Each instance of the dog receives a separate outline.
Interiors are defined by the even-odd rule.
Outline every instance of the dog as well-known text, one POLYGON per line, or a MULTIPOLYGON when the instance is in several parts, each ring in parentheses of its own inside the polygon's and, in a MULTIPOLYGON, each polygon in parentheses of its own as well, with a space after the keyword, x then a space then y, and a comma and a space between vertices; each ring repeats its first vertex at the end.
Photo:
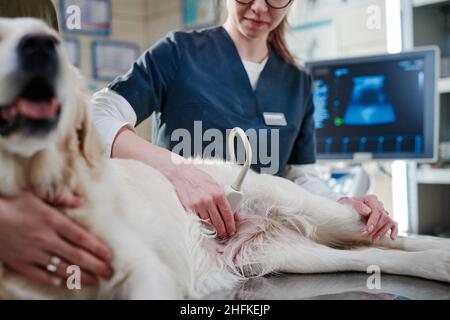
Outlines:
MULTIPOLYGON (((0 20, 0 182, 1 197, 15 197, 24 190, 32 190, 53 200, 68 193, 76 193, 85 197, 86 203, 82 208, 64 210, 64 214, 87 226, 110 246, 114 253, 112 264, 115 274, 111 280, 101 282, 98 287, 73 290, 63 287, 43 286, 28 280, 6 267, 0 271, 0 299, 194 299, 232 288, 249 278, 275 273, 325 273, 349 271, 365 272, 370 265, 378 265, 382 272, 450 282, 450 241, 436 238, 420 239, 401 237, 394 242, 386 236, 374 246, 368 237, 361 234, 364 223, 356 211, 351 208, 309 193, 292 182, 279 177, 249 172, 243 186, 244 197, 236 234, 227 240, 220 241, 210 236, 208 227, 197 215, 184 209, 172 184, 160 173, 149 166, 134 160, 112 160, 104 156, 102 145, 90 119, 90 97, 77 70, 70 65, 59 35, 42 22, 29 18, 0 20)), ((193 159, 192 163, 209 174, 223 187, 230 184, 240 171, 240 166, 234 163, 193 159)))

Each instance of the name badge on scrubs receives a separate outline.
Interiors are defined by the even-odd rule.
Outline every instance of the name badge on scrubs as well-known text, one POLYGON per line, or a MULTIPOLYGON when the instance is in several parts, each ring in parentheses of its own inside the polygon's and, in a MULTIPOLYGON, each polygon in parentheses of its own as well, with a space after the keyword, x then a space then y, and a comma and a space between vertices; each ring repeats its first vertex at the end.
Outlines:
POLYGON ((282 113, 276 113, 265 112, 263 115, 265 123, 268 126, 287 126, 287 122, 284 114, 282 113))

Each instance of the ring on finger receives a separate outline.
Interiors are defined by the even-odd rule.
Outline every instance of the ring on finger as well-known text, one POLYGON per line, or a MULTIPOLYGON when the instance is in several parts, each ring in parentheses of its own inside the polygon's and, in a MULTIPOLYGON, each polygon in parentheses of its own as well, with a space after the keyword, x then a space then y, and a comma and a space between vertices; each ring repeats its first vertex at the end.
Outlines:
POLYGON ((59 264, 60 266, 61 260, 60 258, 56 256, 52 256, 50 262, 46 267, 47 271, 52 272, 50 273, 54 273, 57 271, 59 264))

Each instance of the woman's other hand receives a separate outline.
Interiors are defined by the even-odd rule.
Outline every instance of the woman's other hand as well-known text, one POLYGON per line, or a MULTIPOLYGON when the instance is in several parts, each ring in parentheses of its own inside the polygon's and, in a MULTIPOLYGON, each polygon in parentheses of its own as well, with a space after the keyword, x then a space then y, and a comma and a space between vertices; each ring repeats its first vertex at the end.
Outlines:
MULTIPOLYGON (((57 285, 69 276, 66 269, 71 265, 79 266, 81 270, 81 283, 87 285, 98 285, 98 276, 107 279, 111 277, 113 272, 109 264, 113 254, 110 249, 98 239, 69 218, 33 194, 28 192, 14 198, 0 198, 0 261, 13 270, 29 278, 44 284, 57 285), (53 257, 57 257, 60 261, 55 271, 51 272, 45 269, 51 262, 53 257)), ((67 208, 75 208, 81 206, 84 200, 75 195, 63 199, 59 199, 55 205, 67 208)))

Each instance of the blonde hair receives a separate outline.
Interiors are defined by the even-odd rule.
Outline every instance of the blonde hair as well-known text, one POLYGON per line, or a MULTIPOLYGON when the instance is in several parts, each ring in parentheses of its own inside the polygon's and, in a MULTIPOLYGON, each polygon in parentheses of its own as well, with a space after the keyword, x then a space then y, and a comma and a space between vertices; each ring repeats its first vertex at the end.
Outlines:
POLYGON ((289 26, 287 16, 285 16, 281 23, 272 31, 270 33, 268 37, 268 41, 269 47, 277 53, 284 60, 288 63, 294 66, 298 67, 295 56, 288 47, 286 40, 286 33, 289 26))
POLYGON ((59 31, 58 23, 57 14, 56 10, 51 0, 35 0, 31 1, 29 0, 0 0, 0 17, 12 18, 23 17, 32 17, 40 19, 47 23, 51 27, 52 27, 57 31, 59 31))

